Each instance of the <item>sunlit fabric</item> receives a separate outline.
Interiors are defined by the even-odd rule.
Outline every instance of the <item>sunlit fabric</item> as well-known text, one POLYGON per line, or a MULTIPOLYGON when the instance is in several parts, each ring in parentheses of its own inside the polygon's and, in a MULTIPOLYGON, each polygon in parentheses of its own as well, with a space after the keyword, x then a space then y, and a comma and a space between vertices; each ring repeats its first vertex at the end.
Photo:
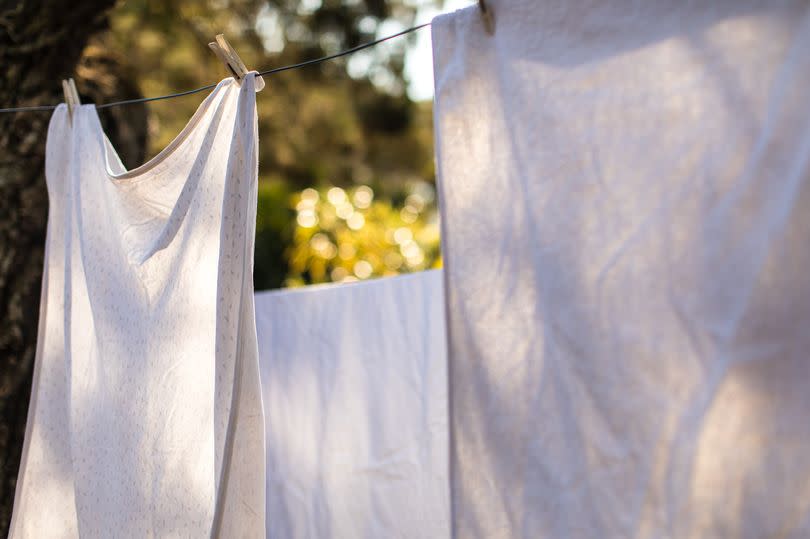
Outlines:
POLYGON ((495 14, 495 35, 487 35, 475 6, 434 20, 436 144, 448 310, 452 497, 456 538, 781 538, 810 536, 810 277, 810 3, 804 0, 691 2, 611 0, 487 0, 495 14))
POLYGON ((126 172, 101 127, 95 108, 90 104, 73 111, 72 121, 64 105, 58 106, 51 120, 47 142, 46 173, 50 204, 46 258, 34 383, 11 531, 11 538, 204 537, 260 537, 264 530, 264 438, 251 279, 257 181, 257 132, 253 74, 246 77, 240 87, 231 79, 222 80, 175 140, 149 163, 126 172))
POLYGON ((449 538, 449 505, 447 467, 447 395, 444 305, 440 270, 351 284, 323 286, 256 294, 256 315, 267 438, 267 537, 283 539, 449 538))

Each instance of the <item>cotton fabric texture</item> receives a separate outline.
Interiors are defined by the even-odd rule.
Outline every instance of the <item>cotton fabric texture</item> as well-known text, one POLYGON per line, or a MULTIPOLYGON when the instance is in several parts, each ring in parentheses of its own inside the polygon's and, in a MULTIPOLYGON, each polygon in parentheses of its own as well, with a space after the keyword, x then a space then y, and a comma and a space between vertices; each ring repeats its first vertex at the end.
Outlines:
POLYGON ((810 536, 810 392, 806 389, 810 378, 810 241, 810 4, 805 1, 726 0, 717 2, 546 0, 487 0, 495 14, 495 35, 488 36, 475 6, 433 21, 436 139, 448 310, 452 488, 454 536, 465 538, 778 538, 810 536))
POLYGON ((447 443, 446 347, 441 272, 429 272, 353 284, 309 287, 305 289, 256 294, 256 314, 267 437, 267 537, 283 539, 449 538, 449 513, 447 443))
POLYGON ((149 163, 127 172, 102 130, 95 108, 87 104, 75 110, 71 121, 63 104, 56 109, 48 130, 46 172, 50 204, 40 326, 31 405, 11 531, 13 538, 200 537, 260 537, 264 532, 264 439, 251 280, 257 179, 257 137, 254 74, 238 85, 233 79, 223 80, 207 98, 179 136, 149 163))

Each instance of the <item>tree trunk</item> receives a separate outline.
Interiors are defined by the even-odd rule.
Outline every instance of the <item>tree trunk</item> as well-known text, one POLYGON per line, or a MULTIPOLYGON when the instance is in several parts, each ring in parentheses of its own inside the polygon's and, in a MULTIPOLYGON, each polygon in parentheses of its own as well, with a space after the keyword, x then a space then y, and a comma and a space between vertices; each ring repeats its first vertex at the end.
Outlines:
MULTIPOLYGON (((28 409, 39 313, 39 303, 48 202, 44 178, 44 152, 50 112, 0 113, 0 472, 0 536, 5 536, 8 531, 28 409)), ((74 75, 83 102, 98 102, 139 97, 137 87, 118 62, 100 47, 87 46, 91 37, 107 29, 107 13, 116 0, 85 0, 81 2, 62 0, 0 0, 0 107, 52 104, 62 102, 61 80, 74 75)), ((146 113, 143 105, 107 109, 100 113, 105 129, 128 165, 143 159, 146 136, 146 113)))

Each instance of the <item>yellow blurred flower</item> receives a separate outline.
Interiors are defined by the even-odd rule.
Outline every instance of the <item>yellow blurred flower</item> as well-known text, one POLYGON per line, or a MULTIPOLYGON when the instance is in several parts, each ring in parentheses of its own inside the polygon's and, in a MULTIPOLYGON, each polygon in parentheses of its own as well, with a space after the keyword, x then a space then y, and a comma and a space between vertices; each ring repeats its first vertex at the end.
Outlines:
POLYGON ((420 181, 410 184, 400 200, 404 200, 402 206, 394 206, 391 201, 376 196, 372 188, 364 185, 349 189, 333 186, 317 190, 309 188, 292 195, 291 205, 297 213, 292 245, 287 253, 290 270, 285 284, 290 287, 323 282, 346 282, 416 271, 440 266, 439 227, 433 185, 420 181))

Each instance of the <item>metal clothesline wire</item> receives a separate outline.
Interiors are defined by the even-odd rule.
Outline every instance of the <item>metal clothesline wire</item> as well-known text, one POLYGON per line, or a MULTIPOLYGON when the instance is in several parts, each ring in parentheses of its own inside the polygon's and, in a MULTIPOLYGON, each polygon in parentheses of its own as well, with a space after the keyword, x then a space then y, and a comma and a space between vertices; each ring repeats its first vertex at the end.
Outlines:
MULTIPOLYGON (((317 64, 351 54, 374 46, 391 39, 400 37, 428 26, 432 23, 425 23, 404 30, 400 32, 371 41, 334 54, 305 61, 299 63, 258 72, 259 77, 317 64)), ((102 109, 117 106, 148 102, 180 97, 197 93, 212 89, 218 84, 214 83, 199 88, 162 96, 133 99, 95 105, 96 109, 102 109)), ((36 106, 0 108, 0 113, 46 111, 54 110, 58 105, 43 105, 36 106)))

